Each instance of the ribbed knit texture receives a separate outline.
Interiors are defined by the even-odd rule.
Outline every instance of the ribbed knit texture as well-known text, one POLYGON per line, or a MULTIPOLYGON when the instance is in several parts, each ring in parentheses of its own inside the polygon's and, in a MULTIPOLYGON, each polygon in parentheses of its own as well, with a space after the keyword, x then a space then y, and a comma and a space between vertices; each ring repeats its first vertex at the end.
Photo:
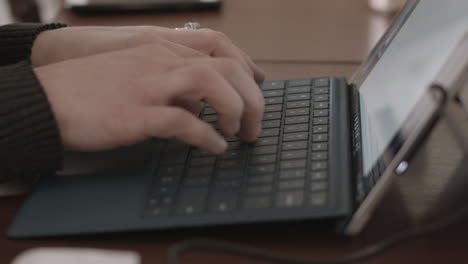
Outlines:
POLYGON ((22 61, 18 63, 10 66, 0 67, 0 179, 5 179, 14 177, 27 176, 35 174, 52 172, 60 168, 62 161, 62 145, 60 139, 59 132, 48 101, 45 94, 38 81, 28 61, 22 61))
POLYGON ((16 63, 22 60, 29 60, 33 43, 38 34, 45 30, 60 28, 66 25, 57 23, 53 24, 26 24, 13 24, 2 26, 0 26, 0 66, 16 63))

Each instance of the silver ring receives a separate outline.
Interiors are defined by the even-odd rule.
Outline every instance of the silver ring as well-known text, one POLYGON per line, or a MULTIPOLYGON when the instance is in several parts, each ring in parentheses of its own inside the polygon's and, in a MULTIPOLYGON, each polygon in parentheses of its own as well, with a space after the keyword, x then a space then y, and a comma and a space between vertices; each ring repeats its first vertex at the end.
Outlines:
POLYGON ((200 24, 197 22, 187 22, 189 23, 185 23, 183 28, 175 28, 175 30, 181 30, 194 31, 201 28, 200 24))

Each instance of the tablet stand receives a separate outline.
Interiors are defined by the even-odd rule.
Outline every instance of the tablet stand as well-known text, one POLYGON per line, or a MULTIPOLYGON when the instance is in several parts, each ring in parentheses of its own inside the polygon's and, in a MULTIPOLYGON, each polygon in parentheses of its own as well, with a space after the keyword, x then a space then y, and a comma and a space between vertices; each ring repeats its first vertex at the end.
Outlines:
POLYGON ((467 34, 434 82, 434 86, 442 88, 446 95, 440 116, 429 134, 416 151, 410 162, 409 170, 404 174, 397 177, 394 190, 398 192, 402 202, 401 213, 405 212, 409 219, 410 224, 416 224, 434 219, 442 215, 446 215, 460 208, 468 206, 468 34, 467 34))

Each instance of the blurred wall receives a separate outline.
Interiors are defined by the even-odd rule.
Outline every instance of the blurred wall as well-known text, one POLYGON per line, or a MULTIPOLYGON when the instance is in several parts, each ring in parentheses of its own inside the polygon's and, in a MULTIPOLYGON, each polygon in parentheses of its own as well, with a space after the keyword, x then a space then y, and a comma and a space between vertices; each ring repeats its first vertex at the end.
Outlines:
POLYGON ((1 25, 13 22, 13 18, 10 12, 9 2, 6 0, 0 0, 0 25, 1 25))

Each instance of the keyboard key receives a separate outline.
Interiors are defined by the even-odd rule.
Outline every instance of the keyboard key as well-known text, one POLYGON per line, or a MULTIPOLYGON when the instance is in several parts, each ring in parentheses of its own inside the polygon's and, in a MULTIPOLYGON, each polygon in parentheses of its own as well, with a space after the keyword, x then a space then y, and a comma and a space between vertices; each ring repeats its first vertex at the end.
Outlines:
POLYGON ((280 89, 284 89, 285 87, 285 81, 264 81, 260 86, 262 90, 269 90, 280 89))
POLYGON ((254 165, 249 168, 249 174, 253 175, 267 173, 272 173, 275 171, 276 167, 273 163, 272 165, 254 165))
POLYGON ((309 116, 298 116, 296 117, 289 117, 285 118, 285 124, 288 125, 294 124, 307 123, 309 122, 309 116))
POLYGON ((306 158, 307 156, 307 151, 305 150, 297 150, 295 151, 283 151, 281 154, 281 158, 282 160, 295 159, 299 159, 306 158))
POLYGON ((169 195, 165 195, 167 196, 159 196, 151 197, 148 201, 148 207, 157 208, 168 207, 172 205, 174 201, 174 200, 173 196, 169 195))
POLYGON ((240 149, 245 145, 242 142, 238 141, 233 141, 235 142, 228 142, 227 149, 228 150, 236 150, 240 149))
POLYGON ((155 187, 154 185, 151 191, 151 192, 153 196, 158 196, 171 195, 175 193, 177 189, 177 185, 165 186, 160 186, 156 185, 155 187))
POLYGON ((274 175, 272 174, 267 174, 263 175, 253 175, 248 178, 248 183, 249 185, 262 184, 272 183, 274 179, 274 175))
POLYGON ((256 146, 273 145, 277 145, 278 143, 278 137, 263 137, 265 138, 260 138, 254 143, 256 146))
POLYGON ((301 179, 302 180, 297 180, 281 181, 279 182, 278 187, 279 190, 294 189, 299 189, 303 188, 305 184, 305 180, 301 179))
POLYGON ((313 171, 311 174, 311 180, 315 181, 318 180, 326 180, 328 176, 328 175, 327 171, 313 171))
POLYGON ((267 146, 255 147, 253 148, 251 154, 254 155, 274 154, 276 154, 277 150, 277 146, 271 145, 272 146, 267 146))
POLYGON ((160 205, 165 207, 169 207, 173 204, 175 199, 174 198, 173 196, 161 196, 163 197, 159 197, 160 203, 160 205))
POLYGON ((221 159, 232 159, 243 160, 244 158, 245 152, 242 150, 229 150, 224 153, 220 155, 221 159))
POLYGON ((237 169, 231 169, 229 170, 225 169, 221 169, 223 170, 218 170, 215 174, 216 178, 219 179, 227 179, 238 178, 242 178, 244 177, 243 170, 237 169))
POLYGON ((214 115, 204 115, 202 119, 203 120, 207 122, 208 122, 212 123, 217 121, 218 120, 217 116, 218 117, 215 113, 214 115))
POLYGON ((260 137, 278 136, 279 136, 280 132, 279 128, 271 128, 269 129, 263 129, 261 134, 260 137))
POLYGON ((226 169, 235 169, 233 168, 241 169, 243 168, 243 164, 244 164, 243 160, 240 160, 233 159, 229 160, 222 160, 217 163, 217 165, 219 168, 226 169))
POLYGON ((320 161, 322 162, 312 162, 311 167, 312 170, 314 171, 319 170, 323 170, 327 169, 328 165, 328 163, 326 162, 320 161))
POLYGON ((206 188, 199 188, 195 189, 186 190, 180 193, 176 210, 176 214, 181 215, 189 215, 201 213, 204 209, 205 202, 207 197, 207 193, 208 193, 206 188))
POLYGON ((328 156, 328 152, 313 152, 311 155, 311 159, 314 161, 316 161, 327 160, 328 156))
POLYGON ((309 125, 307 124, 299 124, 295 125, 288 125, 284 126, 284 132, 286 133, 303 132, 307 132, 309 129, 309 125))
POLYGON ((314 109, 328 109, 329 107, 329 103, 327 102, 319 102, 314 104, 314 109))
POLYGON ((209 185, 211 178, 211 176, 199 176, 197 177, 186 177, 183 181, 183 185, 187 187, 196 187, 194 186, 206 187, 209 185))
POLYGON ((320 109, 322 110, 314 110, 313 115, 315 117, 327 117, 329 115, 329 111, 325 109, 320 109))
POLYGON ((194 149, 191 153, 192 156, 195 157, 201 157, 212 156, 214 155, 204 150, 198 149, 194 149))
POLYGON ((327 142, 328 140, 328 134, 314 134, 312 137, 312 141, 315 142, 327 142))
POLYGON ((212 107, 206 106, 204 109, 203 113, 206 115, 212 114, 216 114, 216 112, 212 107))
POLYGON ((314 101, 317 102, 328 102, 329 100, 329 96, 326 94, 322 94, 320 95, 315 95, 314 97, 314 101))
POLYGON ((265 98, 264 101, 265 99, 265 104, 267 105, 282 104, 283 102, 283 97, 272 97, 270 98, 265 98))
POLYGON ((323 206, 325 205, 327 201, 327 197, 326 193, 314 193, 310 195, 310 205, 315 206, 323 206))
POLYGON ((190 162, 190 166, 192 167, 199 166, 212 165, 215 163, 216 159, 216 157, 202 157, 198 158, 192 158, 190 162))
POLYGON ((303 86, 301 87, 294 87, 288 88, 288 94, 303 93, 310 93, 311 89, 312 88, 307 86, 303 86))
POLYGON ((268 194, 273 192, 273 185, 269 184, 269 185, 249 186, 246 191, 246 193, 249 195, 263 195, 268 194))
POLYGON ((289 141, 306 140, 308 139, 308 133, 306 132, 299 132, 297 133, 287 133, 283 135, 283 142, 289 141))
POLYGON ((277 194, 276 205, 277 206, 282 208, 297 207, 302 206, 304 202, 304 192, 302 191, 291 191, 289 192, 281 192, 277 194))
POLYGON ((146 215, 156 217, 161 216, 165 216, 169 215, 169 208, 163 208, 160 207, 156 208, 151 208, 147 210, 146 215))
POLYGON ((314 87, 320 87, 329 86, 329 78, 317 78, 319 79, 315 79, 313 83, 314 85, 314 87))
POLYGON ((178 150, 169 152, 165 152, 161 154, 161 165, 167 165, 184 164, 186 160, 189 151, 189 147, 188 147, 178 150))
POLYGON ((312 151, 327 151, 328 149, 328 143, 313 143, 312 146, 312 151))
POLYGON ((297 169, 293 170, 281 170, 279 175, 279 179, 283 180, 300 178, 304 178, 305 176, 305 170, 303 169, 297 169))
POLYGON ((272 154, 273 155, 267 155, 255 156, 251 157, 250 162, 252 164, 259 164, 272 163, 276 162, 276 155, 272 154))
POLYGON ((184 167, 182 166, 163 166, 165 167, 161 167, 158 169, 157 176, 161 178, 161 177, 174 176, 180 176, 184 173, 183 172, 184 167))
POLYGON ((262 127, 265 128, 275 128, 280 127, 281 123, 281 120, 271 120, 269 121, 263 121, 262 123, 262 127))
POLYGON ((327 87, 322 87, 318 88, 314 88, 313 91, 314 94, 328 94, 329 92, 329 88, 327 87))
POLYGON ((313 126, 313 132, 314 134, 321 133, 327 133, 328 131, 328 125, 319 125, 317 126, 313 126))
POLYGON ((312 80, 310 79, 295 79, 293 80, 289 80, 288 83, 288 87, 299 86, 310 86, 312 84, 312 80))
POLYGON ((305 168, 306 166, 306 160, 304 159, 300 159, 302 160, 283 161, 280 163, 280 167, 282 170, 287 169, 301 168, 305 168))
POLYGON ((207 176, 211 176, 211 175, 213 171, 213 167, 211 166, 207 166, 209 167, 197 167, 189 168, 187 172, 187 177, 198 177, 207 176))
POLYGON ((306 100, 310 100, 310 94, 308 93, 302 93, 300 94, 291 94, 287 96, 287 101, 293 101, 306 100))
POLYGON ((281 119, 282 115, 282 113, 280 112, 274 112, 270 113, 264 113, 263 120, 272 120, 281 119))
POLYGON ((269 91, 264 91, 263 94, 264 98, 273 97, 283 96, 284 94, 284 90, 267 90, 269 91))
POLYGON ((286 111, 286 116, 296 116, 305 115, 309 115, 310 111, 309 108, 298 108, 296 109, 290 109, 286 111))
POLYGON ((307 147, 307 141, 294 141, 292 142, 287 142, 283 143, 282 148, 282 150, 289 150, 306 149, 307 147))
POLYGON ((160 177, 157 179, 157 183, 159 186, 163 186, 176 185, 181 177, 181 175, 176 175, 178 176, 166 176, 160 177))
POLYGON ((288 109, 297 108, 303 108, 310 107, 310 101, 297 101, 295 102, 289 102, 286 104, 286 108, 288 109))
POLYGON ((283 105, 281 104, 273 104, 271 105, 266 105, 265 108, 265 113, 272 112, 277 112, 282 111, 283 105))
POLYGON ((237 208, 238 193, 236 192, 218 192, 220 193, 215 193, 211 196, 210 201, 210 205, 209 207, 211 212, 220 213, 232 211, 237 208))
POLYGON ((320 117, 318 118, 314 118, 313 120, 313 124, 316 125, 323 125, 328 124, 328 118, 326 117, 320 117))
POLYGON ((217 189, 239 189, 242 185, 243 179, 235 179, 223 180, 225 179, 215 182, 215 183, 214 187, 217 189))
POLYGON ((310 191, 313 192, 322 192, 326 191, 328 186, 327 182, 311 182, 310 185, 310 191))
POLYGON ((187 146, 185 143, 178 141, 174 139, 170 139, 172 140, 168 140, 165 148, 164 152, 174 152, 183 150, 187 148, 188 148, 188 144, 187 146))
POLYGON ((269 196, 262 196, 260 197, 248 197, 248 198, 244 200, 243 208, 246 209, 260 209, 267 208, 271 207, 271 197, 269 196))

